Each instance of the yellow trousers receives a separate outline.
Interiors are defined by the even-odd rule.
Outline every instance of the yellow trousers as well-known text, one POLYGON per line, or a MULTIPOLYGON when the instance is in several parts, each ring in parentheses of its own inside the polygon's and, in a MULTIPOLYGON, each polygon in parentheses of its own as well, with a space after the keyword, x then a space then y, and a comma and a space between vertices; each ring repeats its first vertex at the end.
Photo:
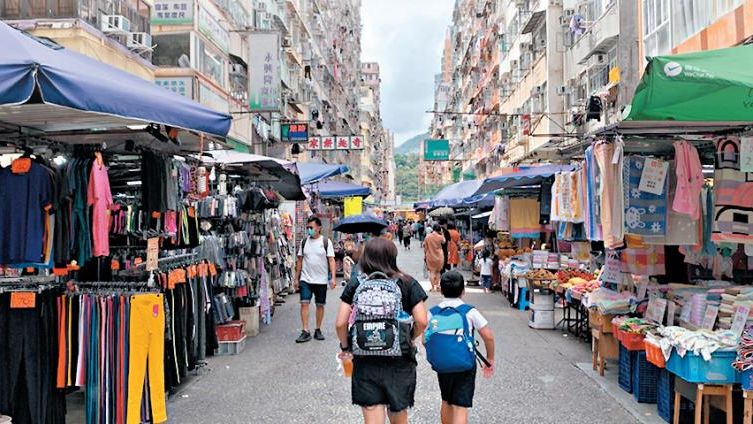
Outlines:
POLYGON ((164 373, 164 338, 165 318, 162 294, 141 294, 131 296, 130 308, 129 361, 127 419, 127 424, 139 424, 141 420, 141 405, 144 388, 146 368, 148 362, 149 386, 153 422, 158 423, 167 421, 164 373))

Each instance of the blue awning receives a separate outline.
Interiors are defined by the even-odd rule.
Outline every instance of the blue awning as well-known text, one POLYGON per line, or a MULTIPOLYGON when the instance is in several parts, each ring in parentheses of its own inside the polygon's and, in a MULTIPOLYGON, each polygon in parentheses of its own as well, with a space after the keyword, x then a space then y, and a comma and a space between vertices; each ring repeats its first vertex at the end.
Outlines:
POLYGON ((328 181, 312 186, 312 190, 319 192, 322 198, 333 198, 342 197, 361 196, 365 197, 371 194, 370 188, 354 184, 336 181, 328 181))
POLYGON ((297 166, 302 185, 310 184, 321 180, 346 173, 350 170, 348 167, 343 165, 337 164, 304 163, 303 163, 297 163, 297 166))
POLYGON ((115 68, 111 66, 13 28, 0 21, 0 45, 2 49, 0 56, 0 106, 35 104, 46 104, 96 114, 100 119, 81 120, 79 129, 100 128, 107 123, 124 127, 140 123, 155 123, 225 137, 229 131, 232 118, 228 115, 208 108, 192 100, 155 85, 151 82, 115 68))
POLYGON ((481 208, 493 207, 495 202, 495 195, 492 191, 491 193, 482 194, 468 197, 462 201, 460 206, 470 207, 481 208))
POLYGON ((489 178, 483 181, 473 195, 480 195, 496 191, 500 189, 540 184, 543 179, 552 176, 557 173, 571 171, 577 168, 573 165, 545 165, 541 166, 521 167, 515 170, 495 177, 489 178))
POLYGON ((433 196, 430 202, 430 207, 435 208, 445 206, 454 206, 462 204, 463 200, 473 195, 482 183, 482 180, 466 180, 446 186, 433 196))

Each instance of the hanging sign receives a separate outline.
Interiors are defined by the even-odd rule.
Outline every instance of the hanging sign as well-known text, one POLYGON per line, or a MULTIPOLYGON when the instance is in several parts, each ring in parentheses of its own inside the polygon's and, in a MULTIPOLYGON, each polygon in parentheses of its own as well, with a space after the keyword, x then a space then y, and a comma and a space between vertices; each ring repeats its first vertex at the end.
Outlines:
POLYGON ((152 271, 158 269, 159 244, 159 237, 154 237, 147 240, 147 246, 146 271, 152 271))
POLYGON ((268 111, 279 112, 281 100, 281 86, 279 33, 248 33, 249 55, 248 67, 249 75, 248 82, 249 98, 249 107, 252 112, 268 111))
POLYGON ((332 136, 310 136, 306 145, 308 150, 364 150, 363 137, 359 135, 355 136, 340 136, 334 135, 332 136))
POLYGON ((674 324, 674 320, 676 308, 676 303, 673 301, 669 301, 667 304, 667 320, 666 325, 669 326, 673 326, 674 324))
POLYGON ((753 137, 740 137, 740 171, 745 172, 753 172, 753 137))
POLYGON ((363 150, 364 146, 363 145, 363 136, 359 135, 355 135, 357 136, 351 136, 349 139, 350 149, 353 150, 363 150))
POLYGON ((657 297, 653 297, 649 302, 645 315, 645 318, 653 322, 662 323, 665 311, 667 307, 667 300, 662 298, 657 297))
POLYGON ((26 309, 35 308, 35 300, 36 292, 11 292, 10 303, 10 309, 26 309))
POLYGON ((527 136, 531 134, 531 115, 527 114, 523 114, 521 118, 521 123, 522 131, 523 135, 527 136))
POLYGON ((450 149, 449 140, 443 139, 426 139, 423 146, 424 154, 424 161, 445 161, 449 160, 450 153, 450 149))
POLYGON ((713 305, 709 305, 706 310, 701 327, 705 329, 713 330, 714 323, 715 324, 719 309, 719 306, 713 305))
POLYGON ((692 313, 692 302, 688 300, 686 300, 683 305, 680 316, 680 321, 687 322, 685 323, 690 322, 690 320, 692 313))
POLYGON ((151 17, 151 25, 189 25, 193 23, 193 13, 194 11, 193 0, 156 0, 153 5, 151 17))
POLYGON ((609 252, 607 255, 604 267, 603 267, 601 276, 603 281, 607 283, 620 284, 622 280, 621 267, 620 261, 616 253, 609 252))
POLYGON ((731 327, 731 331, 739 338, 741 335, 746 325, 750 312, 750 306, 745 305, 741 305, 736 308, 733 318, 731 327))
POLYGON ((280 140, 283 142, 306 143, 310 141, 307 123, 286 123, 280 125, 280 140))
POLYGON ((640 181, 639 184, 638 190, 658 195, 661 195, 664 189, 665 181, 669 163, 664 161, 647 157, 644 163, 640 181))

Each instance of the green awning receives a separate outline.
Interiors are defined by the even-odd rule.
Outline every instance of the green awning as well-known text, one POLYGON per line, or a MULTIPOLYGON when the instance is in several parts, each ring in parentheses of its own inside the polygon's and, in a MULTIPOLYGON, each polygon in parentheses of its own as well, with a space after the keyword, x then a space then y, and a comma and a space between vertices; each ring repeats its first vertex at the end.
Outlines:
POLYGON ((625 110, 625 121, 664 121, 705 122, 709 123, 722 122, 753 122, 753 44, 737 47, 650 58, 644 74, 637 88, 631 104, 625 110))

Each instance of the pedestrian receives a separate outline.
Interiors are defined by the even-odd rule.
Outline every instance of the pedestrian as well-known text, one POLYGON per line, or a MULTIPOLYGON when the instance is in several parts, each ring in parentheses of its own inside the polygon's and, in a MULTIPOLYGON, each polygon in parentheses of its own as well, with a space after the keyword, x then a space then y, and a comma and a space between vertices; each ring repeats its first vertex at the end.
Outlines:
POLYGON ((303 343, 311 340, 311 334, 309 326, 309 308, 312 298, 315 298, 316 308, 315 318, 316 322, 314 337, 318 340, 325 340, 321 327, 325 309, 328 280, 333 290, 336 286, 336 272, 334 248, 330 240, 321 235, 321 221, 317 216, 312 216, 307 221, 307 236, 302 242, 298 254, 295 278, 295 289, 300 291, 302 331, 296 342, 303 343))
POLYGON ((403 232, 403 236, 402 240, 403 240, 404 247, 406 250, 410 250, 411 244, 412 232, 412 228, 409 224, 404 227, 403 232))
POLYGON ((426 223, 422 223, 421 228, 420 236, 421 238, 420 240, 422 243, 431 231, 431 227, 426 223))
POLYGON ((444 264, 444 254, 442 246, 445 241, 444 237, 438 224, 435 224, 430 234, 425 239, 423 244, 426 267, 429 273, 430 281, 432 286, 430 291, 439 291, 439 280, 444 264))
POLYGON ((407 409, 413 407, 416 384, 416 351, 413 340, 422 335, 427 323, 427 315, 424 303, 427 298, 426 293, 415 279, 399 270, 397 263, 398 248, 395 244, 382 238, 375 238, 366 243, 359 265, 362 274, 371 277, 348 283, 341 296, 341 303, 336 320, 336 328, 341 350, 340 358, 345 361, 353 359, 353 366, 351 388, 352 403, 361 407, 365 424, 383 423, 387 414, 391 424, 404 424, 408 422, 407 409), (362 316, 376 308, 383 312, 387 310, 396 314, 396 320, 363 320, 362 316), (377 356, 370 356, 357 342, 368 337, 369 349, 381 348, 377 356), (370 332, 366 326, 380 324, 388 330, 370 332), (387 343, 387 332, 396 339, 397 345, 387 343), (402 305, 402 310, 396 311, 388 306, 402 305), (359 308, 359 299, 364 299, 365 308, 359 308))
POLYGON ((451 236, 447 227, 448 223, 446 218, 440 218, 439 223, 444 240, 442 245, 442 249, 444 254, 444 263, 442 269, 442 273, 450 269, 449 262, 449 245, 451 241, 451 236))
POLYGON ((491 378, 494 373, 494 365, 495 347, 493 335, 484 316, 474 307, 465 303, 462 299, 465 292, 463 275, 456 271, 451 271, 444 274, 441 279, 441 290, 445 300, 429 310, 428 328, 425 335, 427 359, 437 373, 442 402, 441 407, 441 424, 466 424, 468 420, 468 408, 472 407, 475 389, 476 365, 476 355, 480 354, 475 348, 474 331, 478 332, 484 342, 486 354, 485 365, 482 369, 484 377, 491 378))
POLYGON ((482 254, 481 267, 480 273, 483 287, 485 293, 491 293, 491 286, 493 271, 493 266, 494 262, 488 249, 484 249, 482 254))
POLYGON ((451 269, 457 268, 460 262, 459 249, 459 245, 461 238, 460 234, 453 223, 448 223, 447 227, 448 231, 450 237, 448 245, 448 263, 451 269))

